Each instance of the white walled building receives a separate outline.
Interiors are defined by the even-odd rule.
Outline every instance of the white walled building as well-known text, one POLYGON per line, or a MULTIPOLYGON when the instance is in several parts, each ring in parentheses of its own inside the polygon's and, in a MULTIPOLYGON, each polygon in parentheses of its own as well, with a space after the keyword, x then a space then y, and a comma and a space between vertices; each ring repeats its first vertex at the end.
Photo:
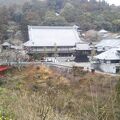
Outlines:
POLYGON ((69 57, 73 55, 74 53, 74 48, 75 48, 77 43, 82 42, 78 34, 77 29, 73 26, 74 27, 64 26, 28 26, 28 29, 29 39, 25 44, 24 42, 24 46, 27 50, 30 55, 34 54, 38 54, 40 55, 46 53, 47 55, 47 56, 51 57, 55 54, 53 53, 57 53, 59 57, 64 57, 69 56, 69 57))
POLYGON ((99 53, 104 52, 113 48, 118 48, 120 45, 120 39, 103 39, 103 40, 99 42, 99 43, 95 45, 96 51, 99 53))
POLYGON ((94 61, 92 61, 92 67, 97 70, 104 71, 102 72, 115 73, 120 73, 120 48, 114 48, 112 49, 111 49, 96 56, 94 56, 94 61))

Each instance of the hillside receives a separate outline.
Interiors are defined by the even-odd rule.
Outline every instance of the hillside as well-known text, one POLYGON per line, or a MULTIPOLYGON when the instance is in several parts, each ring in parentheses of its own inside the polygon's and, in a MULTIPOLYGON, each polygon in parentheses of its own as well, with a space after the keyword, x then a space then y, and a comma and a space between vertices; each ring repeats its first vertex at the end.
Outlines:
POLYGON ((48 68, 44 66, 33 66, 35 65, 24 68, 19 69, 12 69, 6 73, 6 78, 0 80, 0 118, 8 120, 119 120, 118 116, 120 112, 120 110, 116 102, 116 95, 117 93, 115 88, 118 78, 105 75, 95 74, 89 73, 83 71, 79 72, 79 76, 73 78, 72 70, 70 75, 61 70, 61 74, 57 69, 53 68, 48 68))
POLYGON ((26 2, 30 1, 31 0, 0 0, 0 4, 3 5, 8 5, 17 4, 22 5, 26 2))
MULTIPOLYGON (((75 25, 79 26, 82 31, 95 30, 99 31, 100 29, 104 29, 111 32, 119 32, 120 30, 120 7, 115 6, 111 6, 106 2, 103 0, 99 1, 95 0, 67 0, 32 0, 32 5, 29 1, 27 4, 23 4, 27 1, 31 0, 5 0, 7 1, 0 0, 1 7, 0 8, 0 14, 1 18, 0 19, 0 35, 1 33, 0 39, 0 43, 4 43, 2 42, 6 40, 11 38, 10 37, 7 33, 8 29, 11 31, 11 28, 15 27, 19 28, 18 29, 14 31, 20 30, 23 39, 19 39, 24 41, 28 40, 28 31, 27 26, 30 25, 52 26, 71 26, 75 25), (21 5, 23 5, 19 7, 15 5, 13 6, 9 6, 15 3, 21 5), (10 5, 6 8, 1 6, 4 4, 5 5, 10 5), (12 21, 12 24, 8 24, 11 23, 12 21)), ((14 35, 17 33, 13 33, 14 35)))
MULTIPOLYGON (((33 1, 35 0, 0 0, 0 5, 4 5, 9 6, 14 4, 21 5, 22 5, 27 2, 33 1)), ((40 1, 46 1, 44 0, 37 0, 40 1)))

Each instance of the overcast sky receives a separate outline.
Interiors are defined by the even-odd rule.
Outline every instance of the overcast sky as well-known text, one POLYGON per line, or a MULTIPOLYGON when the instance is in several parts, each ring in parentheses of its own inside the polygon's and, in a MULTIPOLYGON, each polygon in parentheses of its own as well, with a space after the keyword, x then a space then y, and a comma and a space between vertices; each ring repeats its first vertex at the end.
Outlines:
POLYGON ((120 5, 120 0, 106 0, 110 5, 113 4, 118 5, 116 6, 120 5))

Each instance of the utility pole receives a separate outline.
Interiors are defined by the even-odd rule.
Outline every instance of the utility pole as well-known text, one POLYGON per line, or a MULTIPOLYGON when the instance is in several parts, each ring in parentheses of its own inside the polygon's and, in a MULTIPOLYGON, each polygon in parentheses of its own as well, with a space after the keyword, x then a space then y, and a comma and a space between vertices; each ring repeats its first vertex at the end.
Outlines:
POLYGON ((45 59, 46 61, 47 54, 47 50, 46 52, 47 48, 45 46, 44 48, 44 55, 43 56, 45 59))
POLYGON ((95 70, 94 67, 93 63, 94 59, 95 54, 96 56, 96 51, 95 46, 92 42, 92 46, 91 49, 92 47, 91 53, 91 57, 90 61, 91 65, 91 71, 93 74, 95 70))
POLYGON ((54 57, 56 61, 57 55, 58 57, 57 51, 58 53, 57 44, 55 42, 54 47, 54 57))
POLYGON ((96 51, 95 46, 92 42, 92 46, 91 49, 92 47, 91 54, 91 62, 93 60, 95 55, 96 55, 96 51))

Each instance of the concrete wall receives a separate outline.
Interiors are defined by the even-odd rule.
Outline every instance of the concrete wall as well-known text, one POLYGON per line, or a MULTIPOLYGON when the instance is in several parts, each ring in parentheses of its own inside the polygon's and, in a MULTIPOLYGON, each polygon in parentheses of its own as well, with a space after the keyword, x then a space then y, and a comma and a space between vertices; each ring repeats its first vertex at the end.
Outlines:
POLYGON ((99 64, 95 64, 93 65, 94 69, 95 69, 105 72, 110 73, 114 73, 115 75, 116 71, 116 66, 120 66, 120 64, 110 64, 103 63, 99 64))
POLYGON ((53 57, 46 57, 46 60, 54 62, 61 62, 74 61, 75 57, 73 56, 69 57, 55 57, 57 58, 53 57))

